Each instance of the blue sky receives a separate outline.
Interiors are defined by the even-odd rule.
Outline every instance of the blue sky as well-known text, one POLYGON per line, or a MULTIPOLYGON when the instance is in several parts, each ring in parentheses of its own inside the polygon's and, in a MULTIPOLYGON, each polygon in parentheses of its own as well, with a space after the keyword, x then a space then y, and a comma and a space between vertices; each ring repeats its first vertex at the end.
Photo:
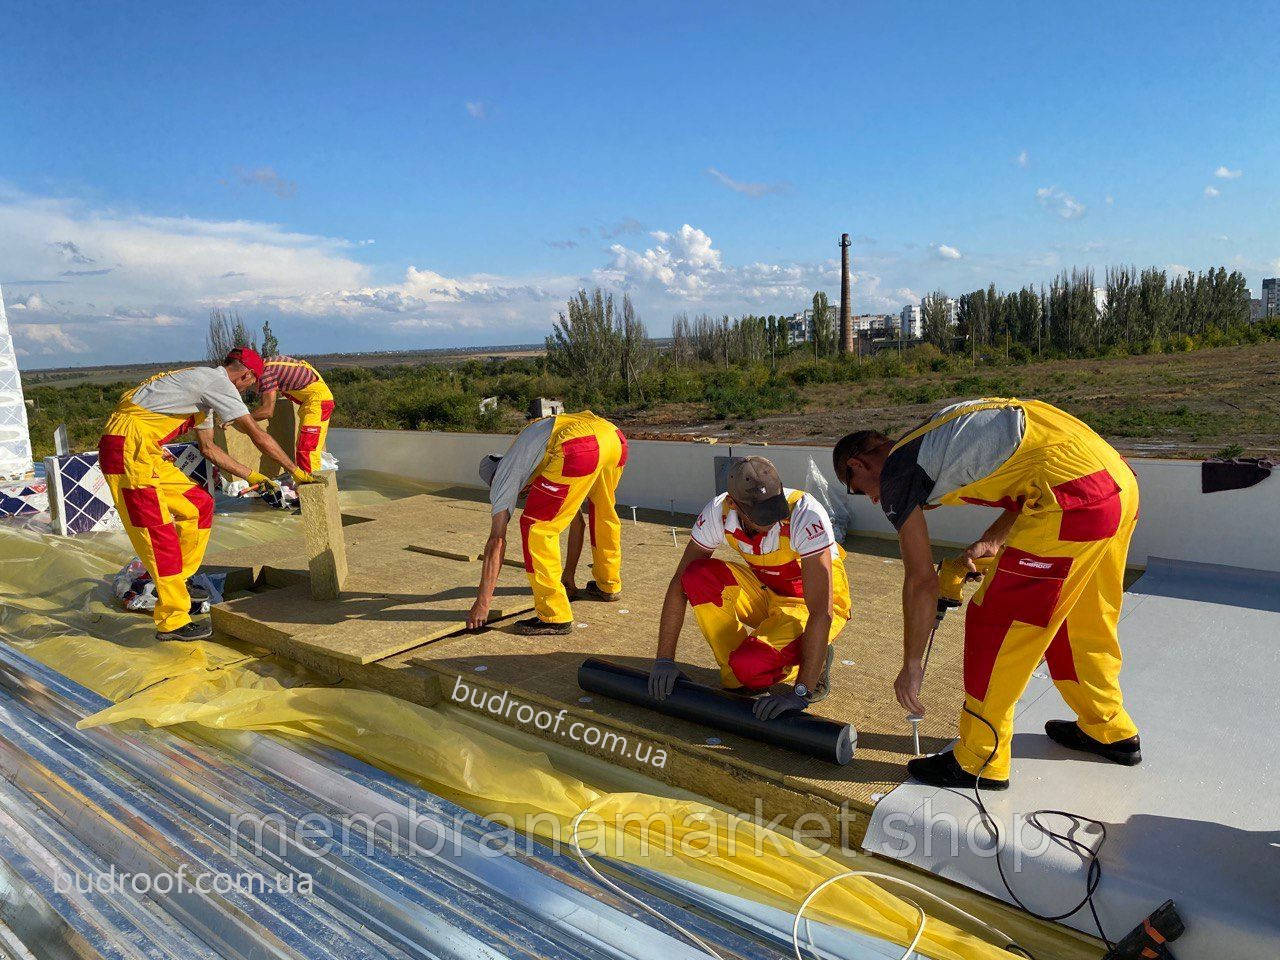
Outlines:
POLYGON ((232 308, 256 324, 267 318, 294 353, 539 341, 572 290, 597 283, 632 295, 654 334, 667 331, 673 313, 795 312, 818 289, 838 293, 837 234, 854 236, 855 310, 886 312, 939 287, 954 295, 994 282, 1004 287, 1045 280, 1064 267, 1121 263, 1194 270, 1219 265, 1242 269, 1256 294, 1262 277, 1280 274, 1280 96, 1280 48, 1272 4, 845 3, 233 4, 122 4, 22 4, 6 23, 0 84, 0 284, 25 365, 197 358, 209 309, 232 308))

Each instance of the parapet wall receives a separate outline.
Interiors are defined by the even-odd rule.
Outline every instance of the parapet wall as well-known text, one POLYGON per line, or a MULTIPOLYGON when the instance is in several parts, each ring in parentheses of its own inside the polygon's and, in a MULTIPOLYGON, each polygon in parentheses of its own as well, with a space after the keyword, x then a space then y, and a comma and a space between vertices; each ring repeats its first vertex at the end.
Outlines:
MULTIPOLYGON (((1130 461, 1139 479, 1141 491, 1140 519, 1130 555, 1130 565, 1145 566, 1149 556, 1280 572, 1280 477, 1274 476, 1249 489, 1201 495, 1199 461, 1135 458, 1130 461)), ((812 459, 830 484, 832 495, 843 499, 850 509, 853 531, 864 535, 893 537, 893 530, 877 506, 860 497, 848 497, 833 476, 829 447, 779 445, 717 444, 671 441, 633 440, 618 498, 625 505, 696 514, 715 493, 714 458, 758 454, 771 458, 788 485, 803 487, 812 459)), ((329 433, 329 448, 345 467, 378 470, 429 482, 479 486, 477 464, 484 454, 503 454, 512 438, 508 435, 336 429, 329 433)), ((943 508, 929 514, 929 528, 937 542, 972 543, 997 514, 987 507, 943 508)))

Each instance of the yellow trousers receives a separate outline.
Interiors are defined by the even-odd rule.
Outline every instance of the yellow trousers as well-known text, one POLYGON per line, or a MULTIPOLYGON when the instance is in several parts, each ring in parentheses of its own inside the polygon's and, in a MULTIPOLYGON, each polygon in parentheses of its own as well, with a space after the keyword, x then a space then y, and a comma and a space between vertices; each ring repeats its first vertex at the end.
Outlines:
MULTIPOLYGON (((966 610, 964 662, 965 710, 961 715, 955 757, 966 771, 995 779, 1007 779, 1010 771, 1010 749, 1015 706, 1041 659, 1045 660, 1054 683, 1086 734, 1106 744, 1134 736, 1138 730, 1124 707, 1119 682, 1121 659, 1117 633, 1127 555, 1138 513, 1138 487, 1131 481, 1115 494, 1075 508, 1053 509, 1018 518, 991 574, 966 610), (996 731, 995 741, 987 724, 973 715, 984 718, 996 731)), ((1074 481, 1077 485, 1107 484, 1106 472, 1074 481)))
POLYGON ((613 424, 588 412, 557 416, 547 454, 532 480, 520 521, 524 563, 534 596, 537 616, 545 622, 564 623, 573 619, 571 606, 562 582, 562 565, 559 539, 584 501, 588 503, 594 581, 604 592, 618 592, 621 588, 621 524, 616 511, 615 493, 626 462, 627 447, 625 437, 613 424))
MULTIPOLYGON (((808 609, 803 598, 782 596, 764 587, 746 565, 708 557, 693 560, 682 574, 682 585, 703 634, 710 646, 720 668, 722 684, 727 688, 765 688, 779 682, 792 682, 797 675, 801 658, 800 639, 808 619, 808 609)), ((833 641, 848 621, 837 613, 833 618, 828 642, 833 641)), ((849 592, 842 573, 835 585, 836 595, 849 592)))
POLYGON ((294 459, 298 466, 309 472, 320 468, 320 455, 325 448, 330 419, 335 405, 333 396, 326 384, 319 380, 299 390, 284 395, 298 406, 298 431, 294 459))
POLYGON ((99 465, 106 480, 122 522, 137 555, 153 578, 158 599, 153 614, 158 631, 171 631, 189 624, 191 600, 185 583, 200 567, 210 536, 214 511, 213 498, 178 469, 166 455, 161 445, 188 429, 192 421, 151 412, 126 402, 109 419, 99 445, 99 465))

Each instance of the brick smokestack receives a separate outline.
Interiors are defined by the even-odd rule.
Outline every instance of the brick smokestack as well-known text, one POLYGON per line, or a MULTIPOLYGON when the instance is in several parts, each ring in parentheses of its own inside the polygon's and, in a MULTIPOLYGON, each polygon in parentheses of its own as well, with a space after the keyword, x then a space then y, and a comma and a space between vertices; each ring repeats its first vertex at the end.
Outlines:
POLYGON ((841 234, 840 244, 842 252, 841 294, 840 303, 840 353, 847 355, 852 354, 854 350, 854 335, 851 314, 850 279, 849 252, 850 242, 848 233, 841 234))

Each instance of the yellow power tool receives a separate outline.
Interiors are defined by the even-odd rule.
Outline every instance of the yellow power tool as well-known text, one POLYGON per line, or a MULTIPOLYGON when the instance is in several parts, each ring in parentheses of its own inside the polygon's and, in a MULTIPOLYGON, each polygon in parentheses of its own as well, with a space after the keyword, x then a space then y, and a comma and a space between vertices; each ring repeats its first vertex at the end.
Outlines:
MULTIPOLYGON (((974 562, 979 571, 972 571, 963 557, 951 557, 943 560, 938 566, 939 590, 935 623, 930 635, 922 663, 922 678, 927 665, 937 631, 948 611, 959 607, 964 603, 963 590, 967 583, 980 581, 994 566, 997 558, 988 558, 974 562)), ((919 733, 919 724, 923 718, 916 714, 908 714, 908 721, 912 724, 914 754, 920 756, 919 733)))

